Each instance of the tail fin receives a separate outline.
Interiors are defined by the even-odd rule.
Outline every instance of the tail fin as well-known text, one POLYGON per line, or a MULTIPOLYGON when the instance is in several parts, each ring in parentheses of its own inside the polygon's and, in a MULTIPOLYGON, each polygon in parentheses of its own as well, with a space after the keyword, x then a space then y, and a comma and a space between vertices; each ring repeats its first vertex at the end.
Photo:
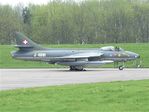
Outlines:
POLYGON ((21 33, 19 32, 15 32, 16 44, 17 44, 16 47, 17 47, 21 50, 32 50, 30 49, 35 50, 40 50, 44 48, 42 47, 31 40, 27 37, 21 33))

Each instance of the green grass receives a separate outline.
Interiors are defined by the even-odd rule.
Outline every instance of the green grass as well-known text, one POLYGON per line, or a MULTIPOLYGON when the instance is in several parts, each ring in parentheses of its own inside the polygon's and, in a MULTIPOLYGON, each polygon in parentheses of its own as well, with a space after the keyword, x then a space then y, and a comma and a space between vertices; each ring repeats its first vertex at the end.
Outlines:
POLYGON ((89 84, 73 85, 57 86, 49 87, 37 88, 23 89, 4 91, 0 91, 0 111, 3 112, 149 112, 149 80, 144 80, 140 81, 133 81, 119 82, 103 83, 89 84))
MULTIPOLYGON (((13 46, 5 45, 0 45, 0 68, 46 68, 59 67, 63 67, 59 65, 53 65, 42 62, 32 62, 17 60, 11 58, 10 52, 14 50, 16 50, 13 46)), ((70 45, 45 45, 46 47, 53 48, 99 48, 103 46, 112 45, 116 45, 121 47, 125 49, 126 50, 132 51, 137 53, 141 55, 142 61, 142 66, 145 67, 149 67, 149 43, 130 43, 126 44, 94 44, 78 45, 72 45, 74 44, 70 45)), ((132 62, 128 62, 126 65, 128 66, 126 67, 131 67, 133 66, 132 62)), ((113 67, 113 64, 108 64, 110 65, 100 66, 103 67, 113 67)))

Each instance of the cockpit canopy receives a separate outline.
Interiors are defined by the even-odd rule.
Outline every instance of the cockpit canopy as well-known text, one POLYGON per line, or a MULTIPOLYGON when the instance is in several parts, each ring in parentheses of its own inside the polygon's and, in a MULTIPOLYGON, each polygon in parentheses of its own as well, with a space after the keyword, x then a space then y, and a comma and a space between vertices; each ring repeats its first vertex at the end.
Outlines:
POLYGON ((115 46, 116 47, 112 46, 107 46, 105 47, 101 47, 100 50, 107 51, 124 51, 122 48, 115 46))

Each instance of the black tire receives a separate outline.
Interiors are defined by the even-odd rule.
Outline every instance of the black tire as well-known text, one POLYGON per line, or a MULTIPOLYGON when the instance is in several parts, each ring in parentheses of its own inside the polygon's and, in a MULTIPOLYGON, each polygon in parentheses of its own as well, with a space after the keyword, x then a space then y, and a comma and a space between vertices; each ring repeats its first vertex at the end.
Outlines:
POLYGON ((125 68, 123 66, 119 66, 119 70, 123 70, 125 68))
POLYGON ((70 66, 70 71, 86 71, 83 67, 79 68, 76 66, 70 66))
POLYGON ((72 66, 70 66, 70 71, 75 71, 75 68, 72 66))

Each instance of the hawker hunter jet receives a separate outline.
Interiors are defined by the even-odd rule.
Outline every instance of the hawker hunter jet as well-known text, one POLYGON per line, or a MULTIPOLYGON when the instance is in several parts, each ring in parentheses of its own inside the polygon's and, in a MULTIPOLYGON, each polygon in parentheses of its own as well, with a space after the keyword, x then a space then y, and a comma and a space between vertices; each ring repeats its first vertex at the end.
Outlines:
MULTIPOLYGON (((94 49, 73 49, 75 50, 69 49, 45 48, 37 44, 31 40, 21 33, 20 32, 16 32, 15 35, 16 43, 16 47, 19 49, 16 51, 11 52, 12 57, 16 59, 34 61, 41 61, 46 62, 50 64, 59 64, 69 66, 71 71, 83 71, 85 66, 90 65, 99 65, 111 63, 116 62, 124 62, 132 60, 134 60, 140 57, 138 54, 128 51, 124 51, 123 49, 118 47, 108 46, 100 48, 94 49)), ((118 69, 123 70, 124 66, 120 65, 118 69)))

